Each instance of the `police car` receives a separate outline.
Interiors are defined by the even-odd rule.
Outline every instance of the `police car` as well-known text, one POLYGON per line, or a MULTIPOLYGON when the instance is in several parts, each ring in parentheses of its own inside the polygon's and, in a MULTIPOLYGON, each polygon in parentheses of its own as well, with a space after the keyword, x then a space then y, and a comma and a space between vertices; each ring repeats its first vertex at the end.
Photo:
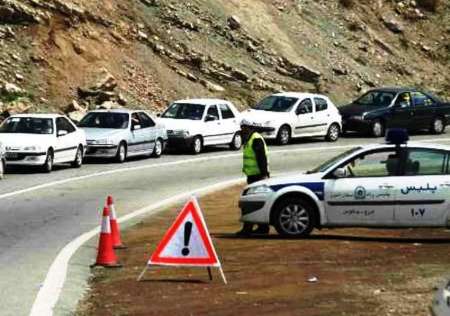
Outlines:
POLYGON ((386 135, 386 144, 369 145, 354 148, 339 155, 308 172, 287 177, 270 179, 255 183, 245 188, 240 198, 241 222, 272 224, 279 234, 285 236, 307 236, 314 228, 333 227, 448 227, 450 222, 450 146, 413 143, 407 144, 408 136, 404 130, 392 129, 386 135))

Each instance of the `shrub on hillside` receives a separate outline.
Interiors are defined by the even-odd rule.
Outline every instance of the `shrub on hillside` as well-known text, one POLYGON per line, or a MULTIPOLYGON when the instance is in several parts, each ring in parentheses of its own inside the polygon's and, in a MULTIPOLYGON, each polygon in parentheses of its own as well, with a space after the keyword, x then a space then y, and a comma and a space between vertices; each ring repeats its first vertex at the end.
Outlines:
POLYGON ((441 4, 445 0, 418 0, 418 5, 426 9, 434 12, 438 11, 439 8, 441 4))
POLYGON ((339 0, 340 4, 347 8, 350 8, 354 6, 355 2, 354 0, 339 0))

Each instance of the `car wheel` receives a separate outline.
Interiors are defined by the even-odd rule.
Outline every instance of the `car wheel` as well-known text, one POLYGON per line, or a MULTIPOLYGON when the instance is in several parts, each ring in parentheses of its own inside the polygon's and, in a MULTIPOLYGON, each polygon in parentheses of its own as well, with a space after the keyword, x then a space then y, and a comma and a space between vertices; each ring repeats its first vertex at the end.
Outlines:
POLYGON ((371 132, 372 136, 377 137, 383 137, 385 133, 385 129, 383 124, 380 120, 376 120, 372 122, 371 127, 371 132))
POLYGON ((281 236, 292 237, 305 237, 309 235, 314 227, 314 216, 313 207, 306 201, 300 198, 290 198, 278 203, 274 211, 273 224, 276 230, 281 236))
POLYGON ((328 130, 325 139, 330 142, 334 142, 338 140, 340 132, 340 128, 338 124, 334 123, 328 128, 328 130))
POLYGON ((242 138, 240 133, 238 131, 234 136, 231 145, 230 143, 230 148, 233 150, 239 150, 241 148, 242 144, 242 138))
POLYGON ((123 142, 122 141, 119 145, 116 155, 116 161, 119 163, 124 163, 127 157, 127 147, 125 143, 123 142))
POLYGON ((4 174, 6 170, 6 164, 5 160, 1 159, 3 160, 0 160, 0 180, 3 179, 4 179, 4 174))
POLYGON ((442 134, 445 130, 445 125, 443 120, 441 117, 437 117, 433 119, 431 127, 431 132, 434 134, 442 134))
POLYGON ((201 137, 197 136, 193 139, 191 147, 191 152, 196 155, 202 152, 203 145, 201 137))
POLYGON ((157 139, 155 142, 155 145, 153 150, 152 157, 159 158, 161 155, 163 151, 163 143, 161 139, 157 139))
POLYGON ((54 154, 52 150, 50 148, 47 153, 46 160, 43 166, 42 165, 42 170, 47 173, 49 173, 53 170, 54 158, 54 154))
POLYGON ((286 145, 290 142, 291 136, 291 131, 289 126, 285 125, 284 125, 280 127, 280 128, 277 135, 277 141, 279 145, 286 145))
POLYGON ((79 146, 77 150, 75 158, 73 162, 72 163, 72 167, 76 168, 80 168, 82 166, 83 158, 83 147, 81 146, 79 146))

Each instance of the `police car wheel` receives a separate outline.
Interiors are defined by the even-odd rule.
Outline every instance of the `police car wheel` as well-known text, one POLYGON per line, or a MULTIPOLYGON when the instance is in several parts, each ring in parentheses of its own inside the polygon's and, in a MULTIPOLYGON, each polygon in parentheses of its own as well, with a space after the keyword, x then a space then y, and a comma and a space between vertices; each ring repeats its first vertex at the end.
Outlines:
POLYGON ((279 145, 286 145, 290 142, 291 136, 291 131, 289 127, 290 126, 284 125, 280 127, 280 128, 277 135, 277 141, 279 145))
POLYGON ((307 201, 299 198, 291 198, 281 201, 276 207, 273 219, 273 224, 276 230, 281 236, 290 237, 305 237, 309 235, 314 227, 314 217, 313 209, 307 201))
POLYGON ((444 132, 445 128, 445 126, 442 118, 438 117, 437 117, 433 119, 431 127, 431 132, 434 134, 441 134, 444 132))
POLYGON ((385 132, 383 123, 379 120, 376 120, 372 122, 371 127, 371 132, 372 136, 377 137, 383 137, 385 132))

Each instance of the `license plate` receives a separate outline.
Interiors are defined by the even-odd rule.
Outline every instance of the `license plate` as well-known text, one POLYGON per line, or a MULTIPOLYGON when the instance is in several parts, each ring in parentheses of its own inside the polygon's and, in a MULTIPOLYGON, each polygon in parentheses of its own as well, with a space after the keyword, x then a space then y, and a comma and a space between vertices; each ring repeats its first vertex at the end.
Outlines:
POLYGON ((19 157, 18 153, 6 153, 6 158, 9 159, 17 159, 19 157))

